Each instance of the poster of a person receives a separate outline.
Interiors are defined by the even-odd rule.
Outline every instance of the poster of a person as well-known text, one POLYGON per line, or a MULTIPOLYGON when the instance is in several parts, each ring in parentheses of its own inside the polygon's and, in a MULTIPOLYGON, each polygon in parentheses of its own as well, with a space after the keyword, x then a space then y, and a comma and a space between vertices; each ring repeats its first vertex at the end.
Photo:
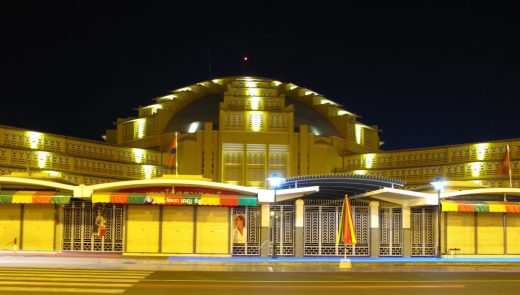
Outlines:
POLYGON ((233 243, 246 243, 247 239, 247 232, 245 218, 243 214, 238 214, 234 216, 234 220, 233 239, 233 243))
POLYGON ((105 236, 106 230, 105 222, 106 223, 104 216, 99 208, 97 211, 97 214, 95 220, 94 229, 93 233, 98 236, 101 237, 105 236))

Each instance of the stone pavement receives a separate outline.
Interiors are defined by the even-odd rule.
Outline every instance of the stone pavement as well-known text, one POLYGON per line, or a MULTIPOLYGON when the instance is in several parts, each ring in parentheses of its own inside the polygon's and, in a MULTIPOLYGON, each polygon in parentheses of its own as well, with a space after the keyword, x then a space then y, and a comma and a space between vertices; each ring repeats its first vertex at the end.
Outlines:
MULTIPOLYGON (((338 271, 341 257, 306 257, 302 258, 288 257, 269 258, 261 257, 215 257, 193 256, 165 256, 106 254, 38 252, 16 252, 6 251, 0 253, 0 267, 54 268, 77 269, 104 269, 172 271, 304 271, 338 271)), ((509 270, 514 269, 520 269, 520 257, 494 256, 496 257, 445 257, 441 258, 429 257, 351 257, 353 271, 366 271, 426 269, 438 268, 445 269, 463 268, 466 270, 488 268, 509 270)))

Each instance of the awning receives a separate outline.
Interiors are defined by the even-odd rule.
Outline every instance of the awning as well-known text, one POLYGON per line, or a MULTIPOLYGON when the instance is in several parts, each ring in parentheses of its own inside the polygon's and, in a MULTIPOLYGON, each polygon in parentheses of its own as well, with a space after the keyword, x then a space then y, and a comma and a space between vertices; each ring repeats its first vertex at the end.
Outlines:
POLYGON ((0 203, 27 204, 70 204, 71 193, 58 192, 54 191, 0 191, 0 203))
POLYGON ((257 198, 253 196, 222 195, 214 194, 182 194, 160 193, 137 193, 115 192, 99 192, 92 195, 92 203, 132 204, 145 204, 168 205, 197 205, 220 206, 234 207, 239 206, 257 206, 257 198))
POLYGON ((512 202, 488 201, 478 201, 456 200, 441 200, 442 208, 442 212, 481 212, 504 213, 520 213, 520 203, 512 202))

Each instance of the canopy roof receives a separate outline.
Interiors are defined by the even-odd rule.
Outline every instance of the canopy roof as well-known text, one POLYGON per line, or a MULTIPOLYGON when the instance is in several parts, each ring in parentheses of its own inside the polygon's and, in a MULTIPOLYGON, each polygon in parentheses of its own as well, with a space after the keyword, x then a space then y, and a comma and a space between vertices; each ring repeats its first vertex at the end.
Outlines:
POLYGON ((344 197, 346 193, 350 196, 356 195, 388 187, 392 188, 398 186, 404 185, 404 182, 398 180, 376 177, 371 177, 362 175, 340 174, 327 174, 325 175, 314 175, 298 177, 288 178, 285 183, 280 186, 283 188, 297 188, 315 186, 319 186, 319 192, 312 194, 312 197, 316 198, 331 197, 344 197))

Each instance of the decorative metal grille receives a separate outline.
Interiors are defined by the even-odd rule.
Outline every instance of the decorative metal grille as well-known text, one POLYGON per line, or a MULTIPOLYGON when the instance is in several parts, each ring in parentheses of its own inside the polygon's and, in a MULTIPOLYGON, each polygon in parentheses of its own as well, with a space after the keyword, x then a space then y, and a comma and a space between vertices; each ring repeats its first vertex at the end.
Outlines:
POLYGON ((246 217, 247 239, 246 243, 242 244, 236 243, 233 244, 233 255, 240 256, 250 255, 251 256, 256 256, 260 255, 260 231, 259 227, 260 221, 260 212, 259 207, 237 207, 233 208, 233 216, 240 214, 242 214, 246 217))
POLYGON ((98 252, 122 252, 124 240, 124 229, 125 207, 121 205, 105 204, 106 205, 98 204, 94 205, 86 202, 71 202, 71 204, 65 205, 64 210, 63 239, 63 243, 62 247, 63 251, 98 252), (104 236, 99 236, 94 233, 94 224, 97 210, 102 210, 105 220, 106 231, 104 236))
POLYGON ((412 256, 432 256, 436 255, 436 245, 434 239, 433 208, 411 208, 411 218, 412 220, 411 224, 412 228, 411 230, 412 238, 411 236, 412 248, 412 256))
MULTIPOLYGON (((284 256, 290 256, 294 255, 294 216, 295 218, 294 209, 294 202, 279 202, 277 206, 271 205, 270 210, 273 214, 270 219, 271 224, 274 224, 274 219, 276 216, 277 220, 276 229, 274 229, 274 234, 276 235, 276 239, 273 238, 273 227, 270 228, 270 241, 277 241, 277 255, 284 256)), ((272 245, 270 245, 269 253, 272 255, 272 245)))
POLYGON ((337 243, 337 232, 341 218, 341 213, 343 201, 339 200, 306 200, 304 210, 304 256, 343 256, 346 250, 348 256, 369 256, 369 244, 369 210, 368 206, 352 206, 354 220, 353 220, 356 231, 358 242, 356 245, 349 245, 345 246, 337 243))
POLYGON ((379 256, 403 256, 402 233, 402 208, 388 208, 382 207, 379 209, 380 229, 380 235, 379 256))

